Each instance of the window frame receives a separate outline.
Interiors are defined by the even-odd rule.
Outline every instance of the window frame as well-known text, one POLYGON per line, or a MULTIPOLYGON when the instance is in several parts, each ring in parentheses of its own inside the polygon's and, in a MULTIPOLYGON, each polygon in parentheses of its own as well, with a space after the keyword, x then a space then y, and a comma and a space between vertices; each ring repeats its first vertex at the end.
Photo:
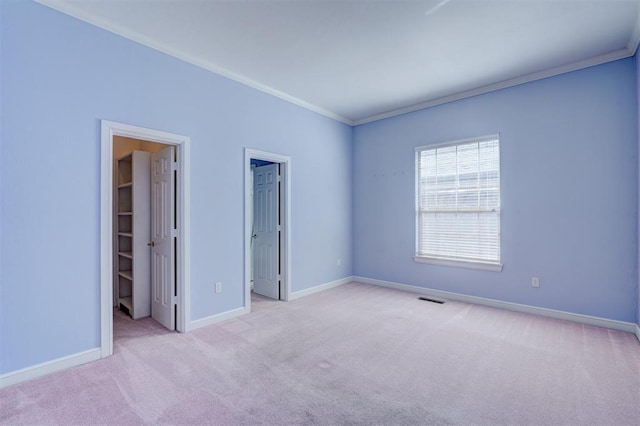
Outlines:
POLYGON ((500 133, 468 138, 441 143, 416 147, 414 160, 415 170, 415 254, 413 258, 414 262, 429 264, 462 268, 499 272, 503 270, 502 257, 502 235, 501 231, 502 213, 502 179, 501 148, 500 133), (496 262, 488 261, 470 260, 447 258, 446 256, 440 257, 428 256, 420 254, 420 242, 421 224, 420 217, 421 213, 420 204, 420 156, 423 151, 431 150, 474 143, 479 143, 491 140, 498 140, 498 169, 500 173, 499 186, 500 201, 498 205, 498 237, 499 257, 496 262))

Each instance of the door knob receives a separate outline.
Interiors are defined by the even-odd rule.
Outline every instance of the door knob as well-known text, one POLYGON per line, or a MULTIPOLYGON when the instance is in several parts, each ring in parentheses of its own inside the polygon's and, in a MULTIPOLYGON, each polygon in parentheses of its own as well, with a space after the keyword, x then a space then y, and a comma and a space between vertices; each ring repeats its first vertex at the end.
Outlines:
POLYGON ((154 246, 155 248, 155 244, 154 241, 150 241, 152 242, 147 243, 147 245, 153 248, 154 246))

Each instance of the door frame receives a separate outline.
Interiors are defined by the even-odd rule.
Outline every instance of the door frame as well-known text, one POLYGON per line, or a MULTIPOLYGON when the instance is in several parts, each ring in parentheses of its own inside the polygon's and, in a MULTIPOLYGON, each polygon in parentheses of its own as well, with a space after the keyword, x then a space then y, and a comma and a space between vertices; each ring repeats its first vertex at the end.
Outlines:
POLYGON ((190 216, 189 212, 190 202, 190 137, 106 120, 101 120, 101 169, 100 192, 101 199, 100 216, 100 254, 100 280, 101 334, 100 345, 102 358, 110 356, 113 352, 113 190, 114 174, 113 137, 120 136, 176 146, 178 161, 178 182, 176 186, 178 193, 177 201, 178 227, 177 239, 178 244, 177 271, 177 287, 178 291, 177 304, 176 329, 180 332, 189 332, 190 306, 190 216))
POLYGON ((281 294, 281 299, 287 301, 291 300, 291 231, 290 227, 291 221, 291 157, 283 155, 253 149, 245 148, 244 157, 244 181, 245 185, 244 192, 244 245, 245 309, 251 312, 251 255, 250 242, 252 227, 251 223, 253 204, 252 194, 251 163, 252 159, 267 161, 280 164, 280 175, 282 183, 280 197, 281 235, 280 261, 282 265, 281 283, 283 284, 281 294))

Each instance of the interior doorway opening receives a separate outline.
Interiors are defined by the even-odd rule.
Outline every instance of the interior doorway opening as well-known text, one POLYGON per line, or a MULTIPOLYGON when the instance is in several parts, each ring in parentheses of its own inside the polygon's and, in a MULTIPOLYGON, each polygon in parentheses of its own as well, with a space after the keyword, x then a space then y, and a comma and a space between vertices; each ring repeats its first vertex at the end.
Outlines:
POLYGON ((179 307, 175 300, 177 296, 177 244, 177 170, 171 166, 177 162, 177 154, 173 145, 121 136, 113 136, 114 177, 113 220, 113 292, 114 324, 126 325, 126 317, 133 321, 150 317, 165 328, 172 331, 176 329, 175 321, 179 307), (126 314, 118 316, 118 310, 126 314))
POLYGON ((114 307, 134 319, 151 316, 166 328, 183 332, 188 331, 190 314, 189 261, 189 137, 108 121, 102 121, 101 158, 101 357, 110 356, 113 351, 114 307), (145 289, 145 278, 148 282, 145 289))
POLYGON ((272 299, 279 300, 283 299, 281 250, 282 228, 281 208, 280 204, 281 196, 281 164, 252 158, 250 162, 251 166, 251 186, 252 192, 251 199, 253 206, 250 210, 252 217, 252 233, 250 243, 250 250, 251 288, 253 293, 272 299))
POLYGON ((290 157, 246 148, 245 153, 245 307, 251 308, 251 298, 254 293, 272 300, 290 300, 291 263, 290 258, 290 213, 291 161, 290 157))

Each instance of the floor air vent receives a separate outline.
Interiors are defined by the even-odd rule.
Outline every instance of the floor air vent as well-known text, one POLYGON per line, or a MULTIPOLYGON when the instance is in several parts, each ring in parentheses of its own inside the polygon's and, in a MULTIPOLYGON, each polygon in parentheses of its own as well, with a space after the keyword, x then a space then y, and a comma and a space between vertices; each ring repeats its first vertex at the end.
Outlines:
POLYGON ((445 302, 445 300, 438 299, 426 297, 422 297, 422 296, 417 299, 421 300, 439 304, 444 304, 445 302))

